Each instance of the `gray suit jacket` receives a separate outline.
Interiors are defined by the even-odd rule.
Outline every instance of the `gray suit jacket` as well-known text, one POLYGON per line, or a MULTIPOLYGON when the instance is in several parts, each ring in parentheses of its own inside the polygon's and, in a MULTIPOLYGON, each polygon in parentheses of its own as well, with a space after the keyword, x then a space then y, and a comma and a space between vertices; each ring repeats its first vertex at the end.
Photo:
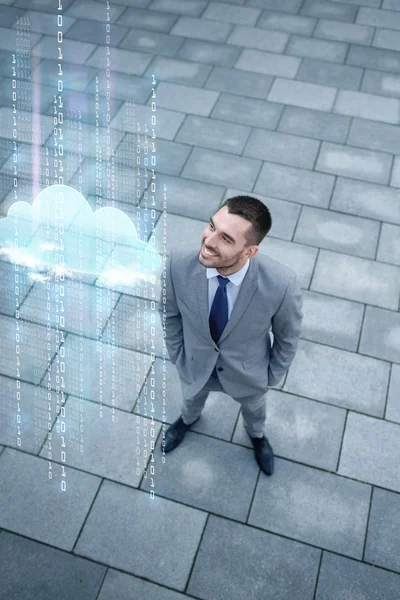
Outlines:
POLYGON ((258 253, 252 258, 227 324, 217 344, 212 340, 209 324, 208 293, 208 281, 205 267, 198 261, 199 249, 191 249, 184 252, 173 250, 169 252, 161 277, 161 296, 158 310, 165 328, 166 344, 171 361, 177 368, 184 398, 191 398, 204 386, 216 365, 223 388, 231 397, 242 397, 263 391, 268 387, 277 385, 289 367, 295 355, 301 330, 303 298, 295 272, 270 257, 258 253), (272 347, 269 330, 272 326, 273 344, 272 347))

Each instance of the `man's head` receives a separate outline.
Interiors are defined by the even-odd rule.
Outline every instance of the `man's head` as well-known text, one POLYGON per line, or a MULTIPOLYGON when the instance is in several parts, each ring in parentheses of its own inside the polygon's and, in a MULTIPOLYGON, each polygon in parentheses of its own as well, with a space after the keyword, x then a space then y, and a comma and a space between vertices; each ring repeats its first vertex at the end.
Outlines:
POLYGON ((271 215, 267 207, 259 199, 248 196, 236 196, 226 200, 211 219, 204 231, 202 238, 202 246, 199 256, 200 263, 207 267, 215 267, 223 275, 229 275, 241 269, 248 259, 253 257, 258 251, 258 246, 270 230, 272 223, 271 215), (204 256, 204 249, 210 250, 215 256, 204 256))

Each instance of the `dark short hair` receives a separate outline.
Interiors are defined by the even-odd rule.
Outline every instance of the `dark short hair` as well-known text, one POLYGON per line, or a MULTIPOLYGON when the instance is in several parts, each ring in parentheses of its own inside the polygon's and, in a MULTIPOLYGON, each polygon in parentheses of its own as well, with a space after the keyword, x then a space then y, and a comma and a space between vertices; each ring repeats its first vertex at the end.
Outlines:
POLYGON ((246 246, 259 245, 271 228, 272 224, 272 218, 269 210, 263 202, 256 198, 245 195, 240 195, 226 199, 218 210, 220 210, 223 206, 227 206, 229 214, 237 214, 251 222, 252 226, 246 234, 246 246))

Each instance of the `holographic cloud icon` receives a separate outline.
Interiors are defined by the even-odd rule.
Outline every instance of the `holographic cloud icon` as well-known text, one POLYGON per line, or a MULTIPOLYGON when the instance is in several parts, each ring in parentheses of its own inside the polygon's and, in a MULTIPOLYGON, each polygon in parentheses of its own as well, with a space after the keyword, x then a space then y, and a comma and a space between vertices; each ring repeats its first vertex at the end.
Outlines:
POLYGON ((112 207, 103 207, 93 212, 85 198, 75 189, 65 185, 53 185, 42 189, 31 205, 26 202, 18 201, 11 206, 6 217, 0 220, 0 245, 3 253, 7 254, 13 262, 26 265, 38 271, 64 269, 66 273, 70 271, 97 275, 111 283, 132 283, 136 280, 157 269, 162 262, 157 251, 139 239, 133 222, 122 210, 112 207))

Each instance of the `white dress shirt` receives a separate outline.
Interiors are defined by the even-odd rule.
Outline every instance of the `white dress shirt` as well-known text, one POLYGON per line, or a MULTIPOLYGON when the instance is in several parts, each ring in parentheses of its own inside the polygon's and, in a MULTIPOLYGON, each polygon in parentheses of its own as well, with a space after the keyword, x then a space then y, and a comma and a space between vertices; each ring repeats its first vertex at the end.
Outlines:
MULTIPOLYGON (((222 277, 226 277, 230 280, 226 286, 228 305, 228 320, 240 290, 240 287, 249 267, 249 258, 242 268, 238 271, 232 274, 222 277)), ((210 315, 212 304, 217 290, 219 286, 219 281, 217 277, 220 273, 216 268, 206 267, 206 275, 208 279, 208 293, 209 309, 208 314, 210 315)))

